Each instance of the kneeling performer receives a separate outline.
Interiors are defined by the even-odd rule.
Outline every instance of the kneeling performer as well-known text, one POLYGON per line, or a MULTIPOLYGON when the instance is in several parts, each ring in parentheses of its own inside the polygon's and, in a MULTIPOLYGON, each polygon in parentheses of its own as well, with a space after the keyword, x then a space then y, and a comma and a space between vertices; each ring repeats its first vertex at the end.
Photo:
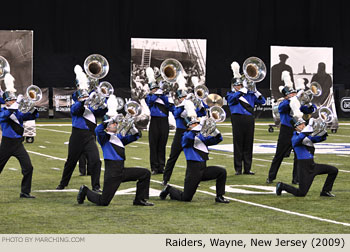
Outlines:
POLYGON ((190 122, 187 125, 189 131, 185 132, 182 138, 182 145, 185 155, 187 161, 187 165, 183 192, 169 185, 164 188, 160 194, 160 199, 165 200, 169 193, 171 199, 181 201, 191 201, 196 191, 200 181, 206 181, 216 179, 216 192, 217 196, 214 200, 219 203, 229 203, 229 201, 222 196, 225 194, 225 186, 227 173, 224 168, 216 166, 207 166, 206 162, 208 159, 208 150, 207 146, 217 144, 223 140, 220 132, 216 129, 212 135, 205 137, 200 133, 201 127, 197 118, 192 118, 190 122))
POLYGON ((104 182, 102 195, 89 189, 86 185, 81 185, 77 198, 78 203, 81 204, 84 202, 86 195, 88 200, 98 205, 104 206, 108 206, 115 194, 118 188, 122 182, 134 181, 138 181, 136 185, 136 196, 133 202, 133 205, 151 206, 155 205, 153 203, 147 202, 149 195, 150 177, 151 175, 150 171, 144 168, 124 168, 125 154, 124 144, 125 145, 137 140, 140 136, 140 134, 134 125, 130 130, 128 134, 124 136, 117 134, 118 124, 116 121, 116 117, 106 120, 95 129, 98 141, 100 143, 103 153, 105 165, 104 182))
POLYGON ((320 196, 333 197, 335 196, 331 193, 333 185, 338 173, 338 168, 324 164, 318 164, 314 162, 314 154, 315 148, 313 143, 320 142, 326 140, 327 135, 326 131, 321 132, 321 134, 314 136, 310 135, 313 131, 312 125, 305 126, 305 121, 302 119, 296 120, 292 118, 291 123, 296 128, 292 139, 292 143, 297 159, 299 182, 299 188, 296 188, 290 185, 280 182, 276 183, 276 194, 280 196, 283 190, 294 195, 294 196, 303 197, 307 194, 314 180, 315 176, 322 174, 328 174, 322 190, 320 196))

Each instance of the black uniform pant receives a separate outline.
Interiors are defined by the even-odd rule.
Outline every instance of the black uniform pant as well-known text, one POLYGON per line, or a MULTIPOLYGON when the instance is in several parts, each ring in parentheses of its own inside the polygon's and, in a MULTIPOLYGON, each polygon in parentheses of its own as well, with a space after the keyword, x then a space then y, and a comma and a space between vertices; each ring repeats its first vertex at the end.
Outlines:
POLYGON ((101 163, 98 149, 95 141, 95 137, 92 133, 87 130, 72 128, 72 133, 70 137, 68 149, 68 157, 65 163, 61 181, 59 185, 67 186, 69 182, 78 161, 82 154, 86 155, 88 165, 87 170, 91 172, 91 184, 94 189, 100 189, 100 182, 101 163))
POLYGON ((225 194, 225 190, 226 178, 227 174, 225 169, 221 167, 215 166, 206 166, 206 162, 191 161, 187 160, 187 166, 184 185, 184 190, 183 192, 173 187, 170 187, 169 192, 170 198, 174 200, 183 201, 191 201, 196 191, 200 181, 206 181, 216 179, 216 195, 220 196, 225 194))
POLYGON ((31 190, 32 177, 33 171, 33 167, 29 156, 22 143, 23 138, 12 138, 2 137, 0 148, 0 174, 8 161, 12 155, 17 158, 20 164, 22 172, 23 178, 21 184, 21 192, 30 194, 31 190))
POLYGON ((150 162, 151 170, 159 173, 163 173, 164 171, 166 151, 166 144, 168 139, 169 131, 169 126, 168 117, 156 117, 152 116, 149 128, 149 140, 150 158, 150 162))
POLYGON ((87 194, 88 200, 98 205, 105 206, 109 205, 121 183, 131 181, 138 181, 136 185, 136 193, 135 200, 144 200, 149 198, 149 194, 150 178, 151 174, 150 171, 144 168, 124 168, 124 161, 105 160, 105 164, 104 183, 102 195, 88 189, 87 194))
POLYGON ((163 176, 163 181, 169 182, 171 176, 176 162, 183 149, 181 144, 182 138, 183 135, 186 130, 187 129, 176 128, 176 130, 171 147, 171 152, 166 164, 163 176))
POLYGON ((234 154, 234 167, 236 172, 242 172, 242 167, 244 163, 244 172, 247 173, 251 170, 252 163, 253 143, 254 137, 255 121, 254 116, 250 115, 235 114, 231 114, 232 132, 233 136, 234 154))
POLYGON ((290 185, 282 183, 282 189, 296 196, 302 197, 306 196, 313 181, 315 176, 323 174, 328 174, 326 180, 322 189, 322 191, 332 191, 333 185, 338 173, 338 169, 332 166, 324 164, 316 164, 313 159, 309 159, 305 160, 298 160, 299 185, 299 188, 296 188, 290 185))
MULTIPOLYGON (((276 152, 271 164, 269 171, 268 178, 271 181, 275 180, 279 169, 282 162, 284 158, 289 156, 292 149, 292 146, 291 139, 293 135, 294 129, 290 127, 281 124, 279 135, 278 139, 276 152)), ((293 182, 298 182, 297 159, 295 154, 294 153, 293 174, 293 179, 292 177, 293 182)))
POLYGON ((80 156, 79 161, 79 171, 81 175, 91 175, 91 172, 86 168, 88 167, 87 164, 87 158, 84 153, 80 156))

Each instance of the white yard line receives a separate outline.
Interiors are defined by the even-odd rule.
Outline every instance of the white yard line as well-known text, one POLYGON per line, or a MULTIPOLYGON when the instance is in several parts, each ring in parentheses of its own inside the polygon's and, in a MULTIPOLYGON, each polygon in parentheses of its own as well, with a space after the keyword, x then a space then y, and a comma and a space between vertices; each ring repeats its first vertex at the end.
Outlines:
POLYGON ((67 134, 71 134, 71 132, 58 130, 51 129, 41 128, 40 127, 36 127, 36 129, 49 131, 63 133, 67 134))
MULTIPOLYGON (((298 216, 316 220, 340 225, 349 226, 350 226, 350 223, 348 223, 340 222, 328 219, 321 218, 310 215, 300 213, 292 211, 282 209, 265 205, 252 202, 238 199, 230 197, 225 196, 227 199, 241 203, 250 205, 263 208, 272 210, 284 213, 298 216)), ((63 161, 67 161, 64 159, 36 152, 32 151, 27 151, 30 153, 50 158, 63 161)), ((199 192, 213 196, 216 196, 216 194, 209 192, 201 190, 196 190, 199 192)), ((157 183, 162 184, 162 181, 152 180, 150 181, 157 183)), ((182 187, 176 185, 173 185, 173 186, 184 189, 182 187)))
MULTIPOLYGON (((226 196, 224 197, 230 200, 235 201, 241 203, 250 205, 263 208, 280 212, 292 215, 294 215, 311 219, 323 222, 327 222, 329 223, 341 225, 348 226, 350 227, 350 223, 336 221, 328 219, 316 217, 316 216, 309 215, 283 209, 261 204, 243 200, 238 199, 226 196)), ((199 192, 216 197, 216 195, 217 194, 206 191, 201 190, 197 190, 197 192, 199 192)), ((160 181, 155 180, 151 179, 151 181, 155 183, 162 184, 162 182, 160 181)), ((176 185, 170 184, 170 185, 178 188, 183 189, 183 187, 176 185)))

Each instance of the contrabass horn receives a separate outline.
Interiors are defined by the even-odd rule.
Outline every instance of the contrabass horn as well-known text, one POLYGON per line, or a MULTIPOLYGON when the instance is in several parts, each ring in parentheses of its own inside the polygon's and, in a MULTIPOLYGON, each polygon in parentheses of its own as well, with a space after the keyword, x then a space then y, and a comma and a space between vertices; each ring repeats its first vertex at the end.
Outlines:
POLYGON ((18 110, 23 113, 26 113, 30 111, 35 105, 35 103, 39 102, 42 98, 42 92, 40 88, 38 86, 34 85, 31 85, 27 88, 26 93, 26 97, 23 98, 19 103, 19 105, 18 110))
POLYGON ((264 63, 260 58, 254 57, 249 57, 244 61, 243 65, 243 69, 244 77, 246 78, 247 82, 247 89, 254 91, 256 88, 256 83, 261 81, 265 78, 266 74, 266 67, 264 63))
POLYGON ((117 133, 123 135, 121 136, 125 136, 129 131, 132 127, 134 123, 136 117, 140 115, 142 111, 141 106, 140 104, 134 101, 130 101, 126 103, 124 107, 126 114, 124 118, 122 119, 120 123, 118 123, 117 133))
POLYGON ((211 101, 212 99, 212 102, 208 102, 208 105, 213 105, 209 108, 208 113, 208 115, 204 122, 202 126, 201 133, 205 138, 214 132, 216 128, 216 123, 225 121, 226 117, 226 113, 225 112, 223 108, 222 110, 222 99, 219 95, 215 94, 210 94, 207 99, 211 101))
POLYGON ((0 80, 3 80, 4 79, 6 74, 9 73, 10 73, 10 66, 8 62, 4 57, 0 56, 0 80))
POLYGON ((302 92, 299 98, 301 106, 302 105, 308 104, 312 101, 313 97, 319 97, 322 93, 322 89, 321 85, 317 82, 312 82, 310 85, 310 89, 309 89, 306 91, 302 92))
POLYGON ((109 64, 106 58, 99 54, 92 54, 87 57, 84 62, 84 68, 85 72, 88 76, 89 82, 89 89, 90 91, 95 89, 98 85, 98 80, 103 78, 108 74, 109 70, 109 64))
POLYGON ((90 96, 88 100, 88 104, 95 110, 102 108, 102 109, 106 107, 105 101, 110 95, 114 93, 114 89, 112 85, 108 82, 107 81, 103 81, 97 86, 96 91, 93 91, 90 96))
POLYGON ((175 83, 180 73, 183 72, 183 67, 181 63, 177 60, 172 58, 170 58, 163 61, 160 67, 160 73, 163 79, 168 82, 173 83, 175 83))
POLYGON ((334 118, 334 114, 333 113, 329 108, 325 107, 321 107, 318 112, 319 117, 313 121, 312 128, 313 126, 313 131, 312 136, 316 136, 322 132, 326 130, 328 124, 332 122, 334 118))

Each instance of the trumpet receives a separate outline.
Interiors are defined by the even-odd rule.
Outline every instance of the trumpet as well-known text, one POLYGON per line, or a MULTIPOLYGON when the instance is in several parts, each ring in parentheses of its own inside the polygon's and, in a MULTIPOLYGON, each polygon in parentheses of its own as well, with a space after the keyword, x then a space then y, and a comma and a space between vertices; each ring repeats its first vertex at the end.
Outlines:
POLYGON ((211 134, 216 130, 216 123, 225 121, 226 117, 226 114, 223 108, 219 106, 213 106, 209 109, 208 114, 208 115, 203 124, 201 129, 201 133, 204 137, 208 137, 211 134))
POLYGON ((19 103, 19 105, 18 110, 23 113, 26 113, 30 111, 35 105, 35 103, 39 102, 42 98, 42 92, 40 88, 38 86, 34 85, 31 85, 27 88, 26 93, 26 97, 22 99, 19 103))
POLYGON ((302 105, 308 104, 312 101, 313 97, 319 97, 322 93, 322 88, 320 84, 316 82, 312 82, 310 85, 310 89, 309 89, 306 91, 302 92, 299 98, 301 106, 302 105))
POLYGON ((0 80, 3 80, 4 79, 6 74, 9 73, 10 73, 10 66, 8 62, 4 57, 0 56, 0 80))
POLYGON ((140 115, 142 111, 141 106, 140 104, 134 101, 130 101, 125 104, 124 108, 126 112, 126 114, 124 118, 118 124, 117 129, 117 133, 123 135, 121 136, 125 136, 127 134, 134 124, 136 117, 140 115))
POLYGON ((254 57, 249 57, 244 61, 243 66, 243 71, 247 86, 247 89, 253 91, 256 89, 256 83, 261 81, 265 78, 266 74, 266 67, 264 63, 260 58, 254 57))
POLYGON ((334 119, 334 115, 332 111, 329 108, 325 107, 321 107, 318 113, 319 117, 313 121, 312 128, 313 126, 313 133, 310 135, 315 136, 326 130, 327 126, 327 124, 331 123, 334 119))
POLYGON ((102 108, 102 109, 106 108, 106 106, 105 102, 108 97, 112 94, 113 94, 114 90, 113 86, 108 82, 106 81, 102 81, 96 89, 96 91, 93 91, 87 101, 88 104, 95 110, 102 108))

